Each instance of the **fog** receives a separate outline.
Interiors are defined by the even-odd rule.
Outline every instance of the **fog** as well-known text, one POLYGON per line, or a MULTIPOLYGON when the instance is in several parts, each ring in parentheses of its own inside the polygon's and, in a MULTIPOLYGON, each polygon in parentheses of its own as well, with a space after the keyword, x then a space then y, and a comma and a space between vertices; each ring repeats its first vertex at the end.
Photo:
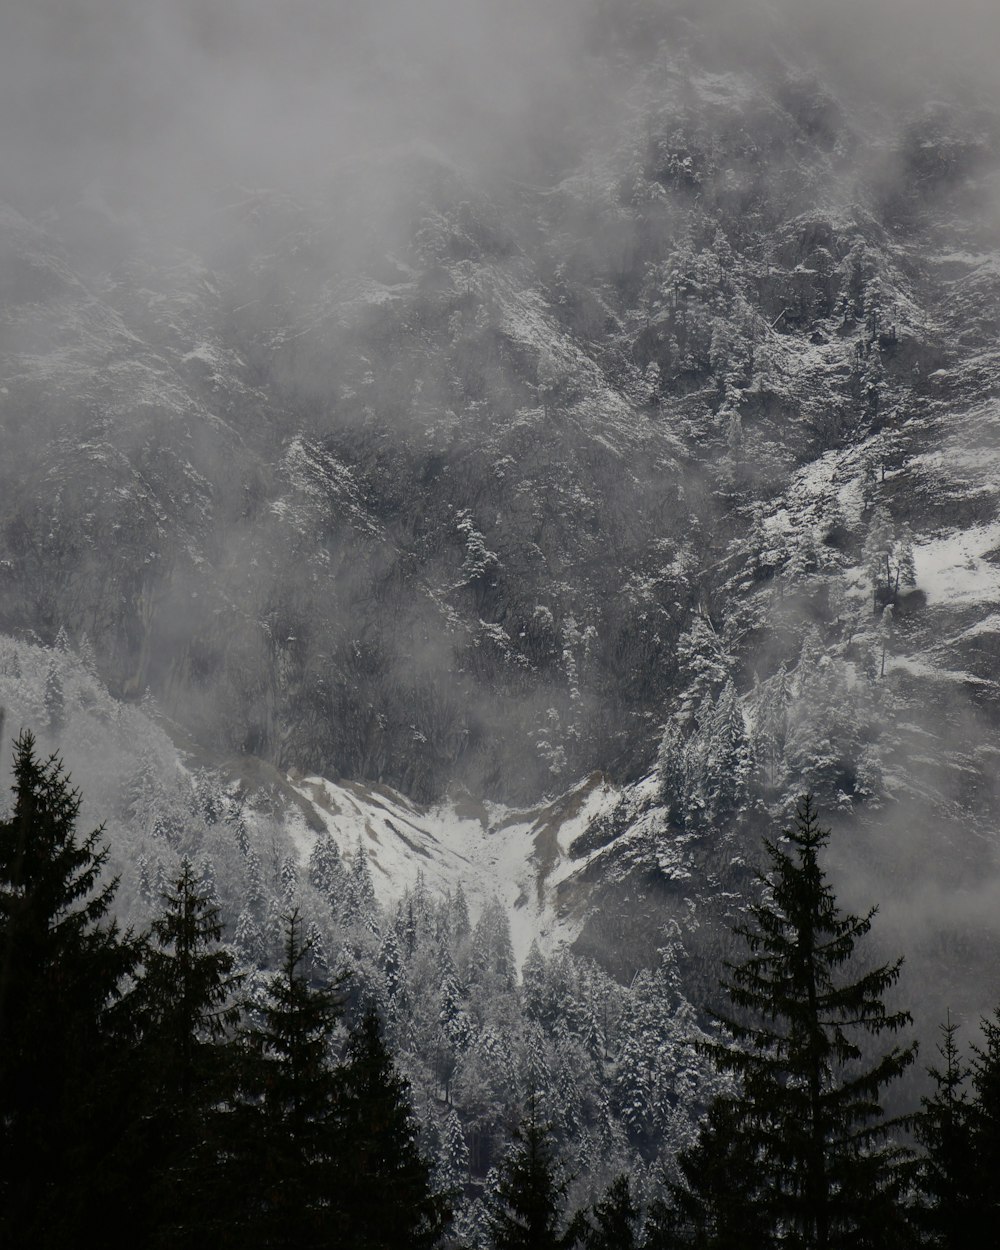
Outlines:
POLYGON ((295 188, 322 186, 337 163, 384 145, 404 145, 415 138, 472 153, 481 145, 501 147, 533 126, 532 115, 555 103, 560 92, 575 92, 564 76, 573 59, 574 5, 565 0, 544 3, 430 0, 421 3, 295 0, 277 5, 254 0, 159 4, 144 0, 111 0, 83 5, 44 0, 39 4, 6 6, 0 33, 0 99, 4 113, 3 156, 8 192, 30 203, 90 181, 147 202, 156 196, 181 204, 228 180, 295 188))
POLYGON ((714 6, 667 0, 245 0, 33 0, 15 0, 0 13, 0 153, 5 197, 29 208, 98 184, 105 194, 180 209, 229 181, 294 188, 323 186, 343 160, 420 138, 482 169, 538 173, 611 113, 637 73, 636 54, 620 57, 612 74, 591 55, 606 37, 608 14, 638 30, 666 31, 668 38, 687 38, 686 16, 695 17, 701 38, 717 39, 730 60, 745 61, 790 39, 863 96, 896 93, 916 103, 941 79, 963 79, 970 89, 995 90, 988 60, 1000 34, 1000 18, 989 0, 961 0, 945 6, 926 0, 849 0, 835 5, 786 0, 714 0, 714 6))

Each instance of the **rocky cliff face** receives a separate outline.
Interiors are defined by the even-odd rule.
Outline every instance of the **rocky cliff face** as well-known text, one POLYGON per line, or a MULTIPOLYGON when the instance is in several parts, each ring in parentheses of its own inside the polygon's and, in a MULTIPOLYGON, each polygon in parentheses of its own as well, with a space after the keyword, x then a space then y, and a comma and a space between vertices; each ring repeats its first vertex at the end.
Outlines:
POLYGON ((966 91, 925 104, 857 92, 790 38, 763 7, 749 40, 680 6, 605 6, 573 53, 601 104, 541 126, 542 137, 511 164, 420 142, 372 145, 305 194, 224 186, 178 230, 93 188, 0 216, 0 628, 43 645, 87 635, 111 691, 128 703, 148 692, 197 749, 351 783, 390 785, 416 803, 438 803, 449 789, 529 807, 599 771, 616 797, 533 855, 547 900, 582 944, 627 970, 657 944, 665 915, 685 924, 705 981, 761 832, 806 788, 840 827, 841 886, 850 897, 885 899, 888 939, 922 951, 933 974, 981 956, 964 1002, 994 999, 995 790, 1000 523, 997 519, 997 112, 966 91))

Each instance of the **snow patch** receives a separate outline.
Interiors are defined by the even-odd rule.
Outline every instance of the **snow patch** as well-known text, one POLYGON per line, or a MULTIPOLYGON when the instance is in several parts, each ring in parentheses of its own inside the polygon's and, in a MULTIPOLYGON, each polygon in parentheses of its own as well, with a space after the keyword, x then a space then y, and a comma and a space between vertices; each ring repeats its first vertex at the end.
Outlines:
POLYGON ((953 532, 917 545, 914 550, 917 584, 926 594, 930 604, 968 604, 984 602, 1000 602, 1000 567, 985 557, 1000 548, 1000 524, 995 523, 953 532))
POLYGON ((475 916, 493 896, 503 904, 510 918, 512 943, 519 966, 535 940, 544 949, 576 937, 575 927, 558 914, 553 902, 556 887, 586 866, 590 858, 570 859, 569 848, 597 817, 613 809, 621 794, 597 775, 553 802, 528 811, 455 799, 426 809, 385 788, 374 789, 353 783, 335 783, 316 775, 292 781, 292 787, 308 807, 290 815, 286 827, 305 865, 318 836, 304 812, 315 812, 347 861, 354 857, 359 841, 365 846, 378 899, 387 904, 415 885, 419 874, 432 890, 455 890, 460 883, 475 916))

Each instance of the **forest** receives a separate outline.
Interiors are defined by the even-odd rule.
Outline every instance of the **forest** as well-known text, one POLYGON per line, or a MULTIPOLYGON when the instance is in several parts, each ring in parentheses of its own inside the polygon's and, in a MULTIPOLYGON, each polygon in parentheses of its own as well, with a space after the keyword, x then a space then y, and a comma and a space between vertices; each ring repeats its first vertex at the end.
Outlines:
MULTIPOLYGON (((864 950, 876 909, 857 916, 841 910, 822 864, 829 837, 810 796, 802 796, 789 827, 765 842, 756 895, 734 933, 734 956, 718 968, 726 1009, 699 1011, 703 1029, 694 1047, 716 1073, 715 1088, 677 1083, 659 1097, 697 1122, 688 1144, 641 1176, 622 1170, 583 1202, 573 1188, 574 1165, 564 1147, 577 1073, 545 1073, 544 1046, 521 1089, 517 1111, 492 1135, 456 1110, 449 1084, 473 1035, 467 980, 485 994, 505 982, 529 1019, 559 1016, 564 1046, 607 1060, 599 996, 566 983, 575 966, 532 952, 518 980, 501 914, 472 926, 462 898, 408 897, 392 917, 378 915, 359 868, 349 890, 333 844, 318 842, 309 873, 382 929, 383 993, 372 994, 352 971, 352 951, 325 951, 288 894, 278 968, 255 976, 243 954, 248 928, 228 944, 211 884, 186 856, 175 879, 158 882, 155 918, 146 933, 122 928, 112 917, 118 878, 108 878, 102 826, 83 836, 77 827, 81 801, 56 756, 41 757, 32 734, 22 730, 13 747, 13 802, 0 828, 0 1235, 8 1246, 59 1247, 86 1245, 291 1247, 556 1249, 721 1247, 968 1247, 997 1224, 996 1168, 1000 1160, 1000 1012, 964 1045, 950 1019, 942 1025, 926 1095, 908 1112, 887 1111, 887 1094, 918 1058, 910 1014, 895 1000, 902 959, 877 965, 864 950), (393 1039, 420 1019, 413 994, 419 953, 436 968, 440 1047, 424 1052, 437 1071, 447 1127, 436 1158, 425 1148, 411 1091, 393 1053, 393 1039), (460 967, 450 954, 466 943, 460 967)), ((672 1050, 669 1009, 657 1029, 634 1019, 623 1028, 639 1067, 672 1050)), ((635 1115, 653 1091, 635 1089, 635 1115)), ((628 1068, 627 1046, 615 1066, 628 1068)))

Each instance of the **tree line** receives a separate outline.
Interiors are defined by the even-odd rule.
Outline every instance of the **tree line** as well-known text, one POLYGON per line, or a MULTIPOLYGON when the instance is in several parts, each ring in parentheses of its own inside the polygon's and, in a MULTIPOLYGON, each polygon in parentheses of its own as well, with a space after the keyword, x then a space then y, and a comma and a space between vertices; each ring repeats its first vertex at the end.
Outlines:
POLYGON ((917 1058, 909 1014, 892 1003, 902 961, 871 967, 857 950, 875 918, 841 911, 820 862, 828 837, 807 797, 780 838, 768 842, 759 895, 738 930, 746 957, 727 965, 722 985, 729 1003, 702 1048, 720 1073, 720 1091, 706 1107, 695 1142, 680 1151, 651 1202, 623 1174, 579 1211, 568 1210, 569 1180, 541 1099, 529 1094, 510 1147, 490 1173, 479 1223, 451 1223, 461 1195, 421 1149, 409 1089, 393 1062, 377 1009, 362 1005, 348 1029, 342 1011, 350 987, 342 977, 319 977, 298 911, 285 916, 283 962, 271 977, 247 987, 223 938, 218 908, 186 859, 164 892, 149 933, 124 932, 110 916, 118 882, 105 880, 102 829, 78 835, 79 799, 55 758, 39 759, 31 734, 21 733, 14 750, 14 801, 0 837, 0 1244, 41 1247, 129 1243, 141 1246, 342 1247, 377 1250, 425 1246, 609 1250, 721 1250, 725 1248, 968 1247, 1000 1226, 994 1179, 1000 1159, 1000 1012, 965 1060, 952 1022, 945 1024, 931 1091, 916 1114, 895 1118, 884 1113, 885 1093, 917 1058))

